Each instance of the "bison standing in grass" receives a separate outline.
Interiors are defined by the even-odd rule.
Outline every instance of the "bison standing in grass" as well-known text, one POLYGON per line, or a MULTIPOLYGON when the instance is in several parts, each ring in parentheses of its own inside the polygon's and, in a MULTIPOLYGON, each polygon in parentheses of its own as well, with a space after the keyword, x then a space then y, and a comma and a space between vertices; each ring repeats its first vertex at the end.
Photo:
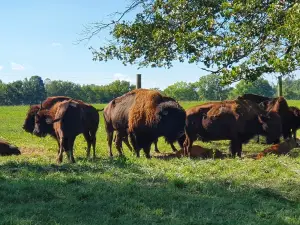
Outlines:
MULTIPOLYGON (((35 115, 40 111, 50 110, 56 103, 72 99, 70 97, 60 96, 56 96, 54 97, 49 97, 40 105, 35 105, 31 106, 27 114, 23 127, 25 131, 40 137, 44 137, 48 134, 57 140, 58 146, 60 149, 60 142, 58 138, 54 128, 53 129, 53 124, 47 124, 44 120, 43 126, 42 134, 41 132, 34 132, 35 124, 35 115)), ((95 158, 96 133, 98 128, 99 122, 99 115, 98 111, 102 111, 103 110, 98 110, 94 108, 94 107, 79 100, 71 100, 81 105, 83 110, 84 110, 86 115, 87 130, 83 134, 85 139, 87 143, 87 157, 90 158, 90 151, 92 145, 93 147, 93 157, 95 158)))
POLYGON ((290 127, 292 132, 290 136, 291 139, 292 135, 293 135, 294 140, 296 141, 296 135, 297 131, 300 127, 300 109, 296 107, 292 106, 293 107, 289 107, 289 112, 291 117, 290 122, 290 127))
POLYGON ((160 137, 164 137, 167 142, 171 144, 178 140, 179 137, 183 135, 185 120, 185 111, 176 101, 167 97, 163 97, 158 91, 143 89, 137 89, 123 95, 111 101, 104 109, 104 117, 108 143, 109 153, 112 157, 112 143, 114 130, 117 132, 116 139, 116 146, 120 155, 122 155, 121 146, 123 138, 129 134, 132 144, 138 158, 140 155, 140 149, 143 149, 147 158, 150 158, 150 148, 152 143, 156 141, 160 137))
POLYGON ((90 156, 90 152, 91 144, 93 147, 93 158, 95 158, 96 133, 98 128, 99 122, 99 115, 97 110, 93 106, 75 101, 71 100, 64 100, 66 101, 56 103, 49 109, 45 109, 41 108, 37 113, 35 117, 35 128, 33 132, 36 135, 42 137, 54 131, 56 139, 59 143, 59 149, 57 161, 60 163, 62 162, 63 152, 64 150, 68 156, 69 161, 74 163, 75 161, 73 154, 73 149, 74 143, 76 136, 82 133, 88 142, 87 154, 87 158, 91 157, 90 156))
POLYGON ((15 155, 20 155, 21 153, 17 147, 15 146, 10 145, 8 142, 1 140, 0 141, 0 155, 4 156, 15 155))
POLYGON ((255 103, 251 101, 240 99, 236 99, 238 100, 218 102, 212 102, 193 107, 186 111, 187 118, 186 119, 186 125, 185 129, 186 139, 184 144, 185 154, 189 154, 191 148, 195 140, 199 139, 203 141, 226 140, 231 140, 230 147, 231 153, 233 157, 237 155, 241 158, 242 144, 247 142, 256 135, 260 134, 266 136, 267 142, 272 143, 280 137, 281 133, 281 117, 275 112, 271 112, 267 113, 263 110, 255 103))

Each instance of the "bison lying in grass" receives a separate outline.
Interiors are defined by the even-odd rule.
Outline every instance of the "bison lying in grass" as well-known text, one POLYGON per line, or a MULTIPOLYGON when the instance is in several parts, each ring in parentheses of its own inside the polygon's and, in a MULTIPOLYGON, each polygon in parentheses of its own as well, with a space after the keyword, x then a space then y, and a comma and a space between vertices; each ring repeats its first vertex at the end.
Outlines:
POLYGON ((0 155, 4 156, 15 155, 20 155, 21 153, 19 149, 15 146, 10 145, 8 142, 1 140, 0 141, 0 155))
POLYGON ((204 141, 225 140, 231 140, 230 147, 232 156, 241 156, 242 148, 242 144, 247 142, 256 135, 260 134, 266 136, 267 142, 272 143, 280 137, 281 133, 281 120, 279 115, 275 112, 271 112, 267 113, 263 110, 259 108, 257 104, 248 100, 238 99, 233 101, 213 102, 204 104, 190 108, 186 112, 187 117, 186 120, 186 125, 185 129, 186 139, 184 144, 185 154, 189 154, 194 141, 197 139, 204 141))
POLYGON ((63 151, 65 151, 68 157, 69 161, 74 163, 75 161, 73 154, 73 149, 74 143, 76 136, 82 133, 88 141, 87 158, 90 154, 90 148, 93 144, 93 156, 95 159, 96 132, 98 128, 99 120, 99 115, 96 109, 92 106, 75 101, 71 100, 67 100, 62 102, 58 102, 49 109, 40 109, 37 113, 35 117, 35 125, 34 134, 38 136, 45 136, 53 130, 57 139, 59 143, 59 151, 57 161, 61 164, 63 156, 63 151))
POLYGON ((104 117, 108 143, 109 153, 112 157, 112 143, 114 130, 117 132, 116 139, 116 145, 120 155, 122 155, 121 146, 123 138, 129 134, 132 144, 138 158, 140 155, 140 149, 143 149, 147 158, 150 158, 150 148, 152 143, 156 141, 160 137, 164 137, 167 142, 171 144, 178 140, 179 137, 183 135, 185 119, 185 110, 173 99, 162 96, 159 92, 151 90, 141 89, 137 89, 123 95, 111 101, 104 109, 104 117))

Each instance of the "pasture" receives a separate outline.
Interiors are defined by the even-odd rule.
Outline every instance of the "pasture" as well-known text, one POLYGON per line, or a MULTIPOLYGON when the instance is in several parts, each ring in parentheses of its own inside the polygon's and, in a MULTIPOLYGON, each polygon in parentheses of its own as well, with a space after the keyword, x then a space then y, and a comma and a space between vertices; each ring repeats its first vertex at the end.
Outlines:
MULTIPOLYGON (((104 130, 102 112, 100 116, 101 125, 97 135, 97 160, 94 162, 85 160, 85 150, 86 144, 82 135, 77 136, 74 153, 77 163, 70 166, 65 157, 62 165, 56 165, 57 144, 51 137, 41 138, 30 135, 21 129, 28 106, 17 106, 13 107, 0 107, 0 138, 8 141, 21 148, 22 156, 0 157, 0 224, 125 224, 226 224, 230 225, 237 224, 300 224, 300 160, 299 149, 294 149, 289 156, 268 156, 259 161, 248 158, 241 159, 207 160, 177 159, 165 160, 153 158, 149 161, 142 154, 139 160, 123 145, 126 158, 119 158, 114 147, 114 158, 110 159, 107 151, 106 134, 104 130)), ((268 146, 257 144, 253 141, 243 147, 243 155, 261 151, 268 146)), ((224 141, 209 143, 196 142, 205 147, 216 148, 228 153, 229 142, 224 141)), ((161 152, 171 152, 171 148, 161 139, 158 146, 161 152)), ((194 102, 182 102, 182 107, 187 108, 198 103, 194 102)), ((300 106, 300 101, 289 101, 289 105, 300 106)), ((94 105, 102 109, 105 105, 94 105)), ((150 154, 155 155, 153 149, 150 154)))

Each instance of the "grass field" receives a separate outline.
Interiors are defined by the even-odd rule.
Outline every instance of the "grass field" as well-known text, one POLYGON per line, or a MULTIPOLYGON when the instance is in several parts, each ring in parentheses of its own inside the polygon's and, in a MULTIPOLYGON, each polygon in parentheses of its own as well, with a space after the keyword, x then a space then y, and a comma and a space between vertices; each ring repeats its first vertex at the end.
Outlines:
MULTIPOLYGON (((181 159, 163 160, 154 158, 146 160, 143 154, 139 160, 125 148, 126 158, 119 158, 114 148, 115 157, 111 160, 108 155, 102 115, 100 128, 97 135, 97 153, 98 159, 94 162, 85 160, 85 149, 86 145, 82 136, 76 138, 75 153, 76 164, 70 166, 65 157, 62 165, 56 165, 57 144, 51 137, 39 138, 24 132, 21 128, 28 108, 23 106, 15 107, 0 107, 0 137, 20 147, 22 152, 21 156, 0 157, 0 224, 139 224, 231 224, 273 224, 300 224, 300 158, 297 153, 299 149, 294 149, 291 155, 282 157, 268 156, 260 160, 246 159, 203 160, 181 159)), ((203 146, 217 148, 228 153, 228 141, 210 143, 197 143, 203 146)), ((244 152, 258 152, 267 147, 251 142, 243 147, 244 152)), ((171 152, 171 148, 160 139, 159 149, 164 152, 171 152)), ((290 105, 300 106, 300 101, 289 101, 290 105)), ((186 109, 197 102, 188 103, 181 103, 186 109)), ((104 105, 96 105, 98 109, 104 105)))

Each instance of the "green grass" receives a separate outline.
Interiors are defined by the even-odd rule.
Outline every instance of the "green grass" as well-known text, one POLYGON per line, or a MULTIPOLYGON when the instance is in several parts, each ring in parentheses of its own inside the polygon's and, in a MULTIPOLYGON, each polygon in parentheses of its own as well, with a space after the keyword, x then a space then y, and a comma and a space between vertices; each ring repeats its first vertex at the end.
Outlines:
MULTIPOLYGON (((76 138, 75 153, 76 164, 70 166, 65 157, 63 165, 56 165, 57 144, 51 137, 39 138, 24 132, 21 128, 28 107, 0 107, 0 137, 20 147, 23 154, 19 156, 0 157, 0 224, 144 224, 256 224, 300 224, 300 159, 297 155, 298 149, 293 150, 292 156, 268 156, 260 160, 247 159, 201 160, 182 159, 162 160, 153 158, 148 161, 143 155, 139 160, 125 148, 126 158, 119 158, 114 148, 114 159, 109 159, 108 154, 102 114, 100 128, 97 135, 97 153, 98 159, 94 162, 85 160, 85 150, 86 145, 82 136, 76 138)), ((220 149, 228 153, 228 140, 210 143, 197 143, 203 146, 220 149)), ((258 152, 267 147, 251 142, 243 147, 244 152, 258 152)), ((159 147, 162 152, 171 152, 171 148, 160 139, 159 147)), ((183 102, 182 105, 186 108, 196 104, 183 102)), ((292 101, 290 105, 300 105, 300 101, 292 101)), ((96 105, 98 109, 104 105, 96 105)))

